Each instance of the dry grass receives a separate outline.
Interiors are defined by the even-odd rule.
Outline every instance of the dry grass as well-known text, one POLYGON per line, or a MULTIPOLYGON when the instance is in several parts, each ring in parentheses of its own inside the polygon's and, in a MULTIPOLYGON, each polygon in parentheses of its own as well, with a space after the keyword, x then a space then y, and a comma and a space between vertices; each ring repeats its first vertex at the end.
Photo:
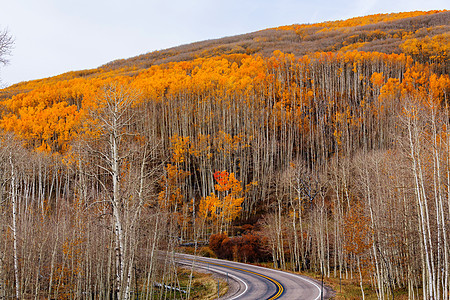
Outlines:
MULTIPOLYGON (((348 279, 336 277, 332 277, 328 278, 324 278, 324 283, 335 291, 335 296, 330 299, 339 300, 353 300, 362 299, 362 293, 360 285, 359 278, 348 279)), ((364 296, 365 300, 377 300, 378 298, 376 291, 372 287, 368 280, 363 280, 363 284, 364 296)), ((407 291, 400 289, 394 291, 394 299, 403 300, 408 299, 407 291)), ((302 273, 302 274, 316 279, 320 281, 322 275, 313 273, 302 273)))
MULTIPOLYGON (((228 290, 228 286, 226 282, 220 278, 218 278, 212 274, 208 273, 197 272, 193 272, 191 287, 191 295, 190 299, 206 299, 204 300, 213 299, 217 299, 217 294, 218 282, 219 280, 220 297, 226 294, 228 290)), ((179 278, 181 286, 186 287, 189 285, 189 280, 190 270, 181 268, 179 271, 179 278)))

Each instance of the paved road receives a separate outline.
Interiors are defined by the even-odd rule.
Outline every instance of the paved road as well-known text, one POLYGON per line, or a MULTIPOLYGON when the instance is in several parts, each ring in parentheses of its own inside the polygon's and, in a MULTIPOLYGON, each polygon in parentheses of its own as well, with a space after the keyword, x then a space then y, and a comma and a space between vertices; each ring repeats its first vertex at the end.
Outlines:
MULTIPOLYGON (((176 260, 177 262, 186 265, 190 265, 194 264, 195 267, 205 269, 228 277, 230 281, 230 289, 226 296, 221 299, 227 299, 231 300, 238 299, 286 299, 292 300, 296 299, 315 300, 321 299, 321 283, 310 278, 290 273, 251 265, 223 260, 191 256, 193 255, 178 254, 176 260)), ((324 287, 324 300, 330 297, 330 291, 324 287)))

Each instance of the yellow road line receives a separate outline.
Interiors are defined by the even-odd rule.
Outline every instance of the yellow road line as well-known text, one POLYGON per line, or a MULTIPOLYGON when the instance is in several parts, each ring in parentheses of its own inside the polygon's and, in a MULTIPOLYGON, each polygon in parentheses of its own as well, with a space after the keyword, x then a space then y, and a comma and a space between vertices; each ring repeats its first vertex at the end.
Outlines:
POLYGON ((267 279, 275 284, 278 288, 278 290, 276 294, 267 300, 272 300, 276 299, 281 296, 282 292, 283 294, 284 289, 281 283, 280 283, 274 279, 269 277, 262 274, 247 270, 235 267, 210 262, 201 260, 201 262, 209 264, 223 267, 237 270, 253 274, 264 278, 267 279))

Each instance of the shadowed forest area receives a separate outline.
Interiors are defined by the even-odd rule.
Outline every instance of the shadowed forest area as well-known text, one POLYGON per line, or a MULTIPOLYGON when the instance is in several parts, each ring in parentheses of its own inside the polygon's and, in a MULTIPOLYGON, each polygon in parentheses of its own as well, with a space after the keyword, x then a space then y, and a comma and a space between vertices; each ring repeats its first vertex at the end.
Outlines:
POLYGON ((355 278, 362 286, 371 285, 379 299, 389 299, 400 289, 408 299, 450 299, 450 161, 449 76, 450 14, 447 10, 376 15, 316 24, 285 26, 227 38, 194 43, 109 63, 97 69, 65 73, 60 76, 16 84, 0 91, 0 236, 0 297, 35 298, 163 299, 172 297, 168 291, 155 287, 155 282, 179 286, 178 271, 171 256, 161 256, 159 250, 177 251, 183 243, 209 243, 210 247, 195 248, 196 253, 250 262, 270 262, 278 269, 319 273, 332 278, 355 278))

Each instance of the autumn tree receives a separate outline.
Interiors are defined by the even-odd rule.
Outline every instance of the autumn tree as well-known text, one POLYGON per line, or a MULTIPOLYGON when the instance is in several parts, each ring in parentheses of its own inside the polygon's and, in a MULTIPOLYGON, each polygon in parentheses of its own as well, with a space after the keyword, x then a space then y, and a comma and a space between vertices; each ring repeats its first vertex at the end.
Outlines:
POLYGON ((244 200, 243 193, 242 182, 236 179, 234 173, 229 173, 225 171, 218 171, 214 173, 214 177, 217 182, 214 189, 218 192, 217 196, 214 192, 209 196, 202 198, 199 205, 199 215, 205 220, 211 219, 215 224, 215 228, 216 232, 227 232, 232 222, 238 217, 240 212, 242 209, 241 205, 244 200))
POLYGON ((139 94, 125 86, 112 83, 104 87, 103 91, 99 94, 97 110, 92 112, 93 120, 89 129, 92 136, 92 141, 88 146, 94 155, 98 155, 99 160, 98 169, 106 171, 105 176, 101 175, 97 178, 104 188, 105 202, 110 205, 112 212, 112 225, 115 242, 115 294, 120 299, 127 299, 130 295, 130 288, 132 276, 134 249, 135 245, 131 239, 136 221, 144 204, 145 198, 141 193, 144 186, 145 172, 148 156, 148 150, 142 141, 146 137, 141 137, 135 130, 137 110, 135 108, 139 103, 139 94), (137 168, 137 174, 135 178, 130 174, 137 168), (132 183, 136 183, 138 185, 133 188, 132 183), (133 159, 138 158, 137 165, 133 159))

